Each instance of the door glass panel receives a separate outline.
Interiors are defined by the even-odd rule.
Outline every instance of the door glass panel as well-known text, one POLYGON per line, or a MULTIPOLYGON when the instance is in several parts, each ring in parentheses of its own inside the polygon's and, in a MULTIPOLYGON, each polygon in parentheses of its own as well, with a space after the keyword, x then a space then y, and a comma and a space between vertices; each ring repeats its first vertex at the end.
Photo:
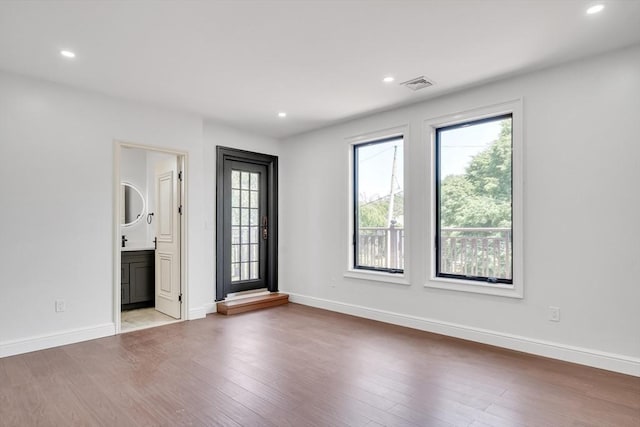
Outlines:
POLYGON ((251 227, 250 236, 250 243, 258 243, 259 234, 259 230, 258 227, 251 227))
POLYGON ((240 188, 240 173, 241 172, 233 170, 235 171, 232 171, 231 179, 232 183, 232 189, 236 189, 240 188))
POLYGON ((240 205, 240 190, 234 189, 232 189, 232 199, 231 206, 234 207, 239 207, 240 205))
POLYGON ((236 281, 240 280, 240 263, 232 263, 231 273, 231 277, 232 281, 236 281))
POLYGON ((240 209, 238 208, 232 208, 232 226, 235 226, 240 225, 240 209))
POLYGON ((259 279, 260 230, 259 225, 260 212, 259 205, 260 196, 259 173, 232 170, 231 187, 231 220, 232 227, 231 234, 231 281, 237 281, 259 279))

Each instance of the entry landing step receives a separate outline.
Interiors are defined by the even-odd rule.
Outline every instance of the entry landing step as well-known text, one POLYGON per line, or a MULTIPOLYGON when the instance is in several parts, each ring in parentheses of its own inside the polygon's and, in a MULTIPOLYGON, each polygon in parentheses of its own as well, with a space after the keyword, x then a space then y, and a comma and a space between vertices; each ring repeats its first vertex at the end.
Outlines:
POLYGON ((217 303, 217 312, 224 315, 230 315, 272 307, 288 303, 289 294, 280 293, 271 293, 268 294, 251 297, 240 298, 227 301, 222 301, 217 303))

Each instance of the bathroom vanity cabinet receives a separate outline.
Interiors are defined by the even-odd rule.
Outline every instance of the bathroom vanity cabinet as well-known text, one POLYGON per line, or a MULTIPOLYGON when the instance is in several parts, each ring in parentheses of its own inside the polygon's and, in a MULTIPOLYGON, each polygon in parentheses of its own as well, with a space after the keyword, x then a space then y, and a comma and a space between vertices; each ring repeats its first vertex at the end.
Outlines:
POLYGON ((137 308, 154 306, 155 300, 155 277, 154 254, 154 250, 138 250, 136 251, 121 251, 121 308, 124 310, 137 308))

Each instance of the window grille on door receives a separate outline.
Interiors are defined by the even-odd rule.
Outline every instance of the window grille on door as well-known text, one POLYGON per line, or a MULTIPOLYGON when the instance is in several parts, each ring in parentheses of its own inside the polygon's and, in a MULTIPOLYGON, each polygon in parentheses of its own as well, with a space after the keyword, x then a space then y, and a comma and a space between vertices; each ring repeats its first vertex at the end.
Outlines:
POLYGON ((259 208, 260 194, 259 173, 232 170, 231 177, 231 268, 231 282, 259 279, 260 231, 260 213, 259 208))

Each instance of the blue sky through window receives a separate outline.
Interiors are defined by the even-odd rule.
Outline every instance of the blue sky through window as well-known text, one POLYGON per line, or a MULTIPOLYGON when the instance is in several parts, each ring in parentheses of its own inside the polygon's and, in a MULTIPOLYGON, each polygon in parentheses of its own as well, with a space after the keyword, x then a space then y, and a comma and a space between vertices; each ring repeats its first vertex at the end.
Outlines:
POLYGON ((466 127, 456 128, 441 133, 441 180, 450 175, 462 175, 473 157, 485 149, 492 143, 497 140, 500 134, 501 124, 501 120, 499 120, 466 127))

